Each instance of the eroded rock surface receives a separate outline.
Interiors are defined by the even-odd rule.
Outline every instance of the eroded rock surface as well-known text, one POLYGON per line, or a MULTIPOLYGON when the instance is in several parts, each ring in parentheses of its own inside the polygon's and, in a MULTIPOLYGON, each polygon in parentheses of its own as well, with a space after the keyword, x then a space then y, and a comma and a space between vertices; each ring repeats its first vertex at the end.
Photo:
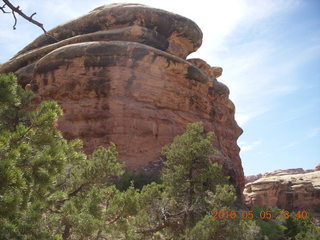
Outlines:
POLYGON ((275 174, 268 174, 251 183, 246 184, 244 192, 245 202, 248 206, 254 206, 252 205, 271 207, 277 207, 285 209, 315 209, 320 207, 320 171, 305 171, 302 169, 291 169, 287 171, 280 171, 272 172, 275 174))
POLYGON ((37 93, 39 100, 53 99, 59 102, 65 112, 58 125, 67 139, 81 138, 84 142, 86 152, 90 152, 99 145, 108 145, 111 141, 116 143, 120 161, 125 161, 128 167, 133 168, 145 167, 149 163, 159 159, 162 146, 171 142, 175 136, 184 132, 187 123, 198 121, 202 121, 207 130, 212 130, 216 133, 214 144, 221 153, 214 158, 224 165, 226 174, 230 175, 232 183, 236 186, 240 196, 244 186, 244 178, 238 147, 236 142, 242 131, 234 120, 235 107, 229 99, 229 89, 215 79, 222 74, 222 68, 209 66, 204 60, 198 59, 185 60, 187 56, 199 48, 202 41, 202 32, 196 24, 187 18, 161 10, 135 4, 114 4, 97 8, 84 16, 52 29, 48 33, 59 41, 42 35, 22 50, 11 60, 0 67, 0 73, 15 72, 21 85, 29 85, 37 93))

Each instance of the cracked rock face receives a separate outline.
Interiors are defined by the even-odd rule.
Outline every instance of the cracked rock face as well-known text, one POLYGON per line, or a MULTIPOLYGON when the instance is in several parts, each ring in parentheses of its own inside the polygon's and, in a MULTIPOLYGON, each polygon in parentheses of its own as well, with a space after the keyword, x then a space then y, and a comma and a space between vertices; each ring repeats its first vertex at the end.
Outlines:
POLYGON ((222 68, 212 67, 201 59, 185 59, 189 55, 200 47, 202 40, 202 32, 196 24, 187 18, 161 10, 135 4, 114 4, 100 7, 77 19, 59 26, 49 31, 58 41, 43 35, 39 37, 23 49, 9 61, 0 66, 0 73, 13 72, 18 76, 19 82, 22 86, 30 85, 37 94, 39 100, 55 99, 64 110, 64 114, 59 120, 58 126, 67 139, 80 138, 84 141, 85 151, 89 153, 100 144, 106 146, 111 142, 115 143, 119 152, 119 159, 126 162, 128 168, 141 168, 159 159, 161 150, 164 145, 171 143, 174 137, 183 133, 187 124, 191 122, 202 121, 206 129, 215 132, 214 146, 221 152, 213 158, 224 165, 225 174, 231 176, 231 180, 240 196, 244 186, 244 177, 239 152, 239 148, 236 142, 242 131, 234 120, 235 107, 229 98, 229 88, 216 80, 222 73, 222 68))
POLYGON ((276 207, 287 209, 317 209, 320 205, 320 171, 300 173, 289 171, 279 171, 275 173, 267 175, 253 182, 246 184, 244 192, 245 202, 248 206, 259 205, 257 206, 276 207))

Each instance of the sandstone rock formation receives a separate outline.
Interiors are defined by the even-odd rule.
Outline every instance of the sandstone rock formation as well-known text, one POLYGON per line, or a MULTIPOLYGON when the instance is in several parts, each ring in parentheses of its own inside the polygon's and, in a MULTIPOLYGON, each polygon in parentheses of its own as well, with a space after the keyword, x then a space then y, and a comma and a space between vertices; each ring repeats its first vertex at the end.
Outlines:
POLYGON ((56 38, 58 42, 44 35, 37 38, 9 61, 1 66, 0 73, 15 72, 22 86, 30 84, 40 100, 53 99, 59 102, 64 111, 64 115, 59 121, 58 125, 67 139, 81 138, 84 142, 86 152, 90 152, 99 145, 108 145, 111 141, 116 143, 120 160, 125 162, 129 168, 139 168, 159 159, 162 146, 170 143, 176 135, 183 133, 187 123, 198 121, 202 121, 207 130, 212 130, 217 134, 213 142, 220 152, 214 159, 224 164, 226 173, 230 176, 240 195, 244 186, 244 178, 238 147, 236 142, 242 131, 234 120, 235 106, 228 98, 229 92, 227 87, 215 79, 223 73, 220 67, 212 67, 200 59, 185 59, 189 55, 200 47, 202 40, 202 32, 196 24, 187 18, 161 10, 135 4, 114 4, 97 8, 86 15, 52 29, 48 33, 56 38))
POLYGON ((253 175, 245 176, 245 184, 247 184, 251 182, 253 182, 261 178, 262 176, 262 174, 256 174, 258 175, 253 175))
POLYGON ((302 168, 297 168, 289 169, 281 170, 283 169, 276 170, 272 172, 269 172, 261 174, 245 176, 245 184, 256 181, 257 180, 261 178, 269 177, 274 176, 290 175, 297 174, 310 173, 308 172, 320 171, 320 165, 319 165, 314 168, 316 169, 311 169, 305 170, 302 168))
POLYGON ((292 169, 285 171, 277 171, 272 174, 268 174, 253 182, 246 184, 244 192, 245 202, 248 206, 259 205, 257 206, 276 207, 287 209, 315 209, 320 207, 320 171, 305 171, 302 169, 292 169))

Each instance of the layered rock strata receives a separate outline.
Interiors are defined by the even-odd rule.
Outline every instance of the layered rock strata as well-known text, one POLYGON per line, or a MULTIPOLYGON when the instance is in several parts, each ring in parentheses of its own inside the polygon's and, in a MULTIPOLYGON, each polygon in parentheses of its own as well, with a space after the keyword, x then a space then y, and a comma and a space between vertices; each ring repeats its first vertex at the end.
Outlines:
POLYGON ((59 26, 47 32, 56 39, 42 35, 22 50, 8 62, 0 66, 0 73, 13 72, 17 75, 21 85, 30 84, 40 100, 53 99, 59 102, 65 113, 59 120, 58 125, 67 139, 80 138, 84 141, 85 150, 89 153, 99 145, 108 145, 110 141, 116 143, 120 161, 125 161, 128 168, 139 168, 159 159, 162 146, 170 143, 175 136, 184 132, 186 124, 202 120, 206 129, 215 132, 214 144, 221 153, 213 158, 225 166, 225 173, 230 176, 240 196, 244 186, 244 177, 236 141, 242 131, 234 120, 235 106, 230 100, 228 87, 216 80, 222 73, 222 68, 210 66, 202 59, 185 59, 189 55, 200 47, 202 40, 202 32, 196 24, 187 18, 161 10, 135 4, 115 4, 100 7, 80 18, 59 26))
POLYGON ((245 176, 245 184, 256 181, 257 180, 261 178, 269 177, 274 176, 290 175, 307 173, 311 172, 320 171, 320 165, 319 165, 314 168, 316 169, 311 169, 305 170, 302 168, 297 168, 289 169, 281 170, 283 169, 276 170, 272 172, 268 172, 261 174, 245 176))
MULTIPOLYGON (((278 171, 272 175, 270 174, 250 183, 246 184, 244 192, 245 202, 248 206, 254 206, 252 205, 271 207, 276 207, 286 209, 316 209, 320 207, 320 171, 316 171, 300 173, 291 169, 290 171, 278 171)), ((302 169, 297 169, 301 172, 302 169)))

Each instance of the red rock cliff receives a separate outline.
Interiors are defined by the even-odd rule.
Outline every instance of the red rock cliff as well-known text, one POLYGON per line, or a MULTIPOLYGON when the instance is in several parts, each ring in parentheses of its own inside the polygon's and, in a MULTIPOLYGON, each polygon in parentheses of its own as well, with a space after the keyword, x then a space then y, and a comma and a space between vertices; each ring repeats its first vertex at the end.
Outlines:
POLYGON ((222 69, 210 66, 201 59, 185 59, 188 55, 200 47, 202 40, 202 32, 194 22, 181 16, 157 9, 135 4, 114 4, 97 8, 81 18, 68 22, 53 29, 48 33, 58 40, 42 35, 22 50, 11 60, 0 67, 0 73, 13 71, 17 75, 21 85, 30 84, 41 100, 53 99, 59 102, 65 113, 59 121, 59 127, 67 139, 80 138, 84 141, 86 151, 90 152, 99 145, 107 145, 111 141, 116 143, 120 160, 125 161, 129 168, 138 168, 158 159, 163 145, 169 144, 176 135, 183 133, 187 123, 198 121, 202 121, 206 129, 215 132, 214 144, 221 153, 214 158, 224 165, 225 173, 231 176, 231 182, 236 186, 239 196, 244 187, 244 176, 236 140, 242 132, 234 119, 235 107, 228 97, 229 91, 227 87, 215 79, 221 75, 222 69))

